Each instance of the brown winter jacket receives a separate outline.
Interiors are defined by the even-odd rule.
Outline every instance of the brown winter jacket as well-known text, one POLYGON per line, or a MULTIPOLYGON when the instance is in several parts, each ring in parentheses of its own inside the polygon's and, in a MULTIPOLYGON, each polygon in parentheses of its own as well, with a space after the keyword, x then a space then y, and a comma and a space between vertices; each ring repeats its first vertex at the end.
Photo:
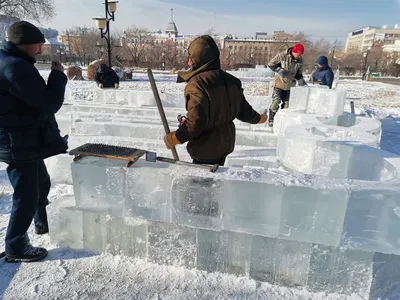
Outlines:
POLYGON ((276 72, 274 77, 274 81, 273 86, 280 89, 284 90, 288 90, 296 85, 296 80, 300 80, 303 79, 302 71, 303 63, 303 59, 301 58, 297 60, 292 56, 291 52, 292 48, 290 48, 287 50, 277 54, 268 64, 268 66, 272 71, 276 72), (282 68, 289 72, 289 78, 281 78, 278 72, 282 68))
POLYGON ((184 143, 188 141, 187 150, 192 158, 201 159, 217 159, 227 155, 234 151, 235 139, 235 127, 233 120, 236 118, 244 122, 255 124, 260 121, 260 114, 254 110, 246 100, 243 94, 243 90, 239 79, 225 72, 220 69, 219 51, 211 37, 203 36, 194 40, 189 47, 189 58, 191 58, 194 64, 193 68, 178 75, 178 82, 185 81, 187 82, 184 93, 186 101, 187 117, 187 123, 179 127, 175 134, 180 143, 184 143))

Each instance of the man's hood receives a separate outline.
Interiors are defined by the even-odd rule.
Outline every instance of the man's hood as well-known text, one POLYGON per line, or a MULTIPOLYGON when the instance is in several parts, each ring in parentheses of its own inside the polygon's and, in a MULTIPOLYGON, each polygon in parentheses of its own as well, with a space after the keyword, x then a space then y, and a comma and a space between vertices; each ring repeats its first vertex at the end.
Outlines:
POLYGON ((324 70, 325 69, 329 67, 328 61, 328 58, 325 56, 321 56, 317 59, 316 63, 322 66, 323 66, 324 70))
POLYGON ((203 35, 193 40, 189 46, 188 51, 188 59, 191 59, 193 64, 191 68, 185 71, 178 72, 178 77, 177 82, 189 81, 192 77, 202 72, 210 70, 216 70, 220 69, 220 52, 217 45, 212 37, 207 35, 203 35))

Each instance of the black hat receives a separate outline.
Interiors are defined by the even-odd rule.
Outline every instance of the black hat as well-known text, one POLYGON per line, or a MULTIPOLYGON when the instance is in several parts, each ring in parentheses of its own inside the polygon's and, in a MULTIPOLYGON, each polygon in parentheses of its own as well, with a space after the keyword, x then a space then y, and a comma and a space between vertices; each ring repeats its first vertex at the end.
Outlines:
POLYGON ((9 41, 17 45, 27 45, 32 44, 45 43, 44 35, 36 26, 28 22, 24 21, 19 21, 12 24, 8 31, 8 41, 9 41))

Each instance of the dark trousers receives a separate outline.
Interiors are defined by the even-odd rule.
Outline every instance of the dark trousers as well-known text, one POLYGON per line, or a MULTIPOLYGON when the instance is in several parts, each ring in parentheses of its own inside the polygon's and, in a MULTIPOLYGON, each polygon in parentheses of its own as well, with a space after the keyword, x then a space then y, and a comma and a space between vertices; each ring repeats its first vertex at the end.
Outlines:
POLYGON ((223 157, 215 159, 200 159, 194 158, 193 161, 194 164, 207 164, 212 165, 217 164, 221 166, 224 166, 227 155, 224 155, 223 157))
POLYGON ((6 247, 5 248, 7 254, 12 255, 17 255, 21 254, 29 241, 27 231, 33 219, 36 224, 41 223, 47 225, 47 218, 46 207, 48 203, 48 196, 51 184, 49 175, 43 160, 27 163, 13 163, 8 165, 7 172, 10 182, 14 189, 13 200, 13 204, 5 240, 6 247))

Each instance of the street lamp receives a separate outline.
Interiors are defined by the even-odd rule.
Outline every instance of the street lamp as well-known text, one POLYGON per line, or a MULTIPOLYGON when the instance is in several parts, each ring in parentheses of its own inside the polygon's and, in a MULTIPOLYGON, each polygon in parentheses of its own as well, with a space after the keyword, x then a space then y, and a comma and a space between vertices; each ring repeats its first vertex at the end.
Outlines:
POLYGON ((368 58, 369 52, 370 54, 371 47, 368 47, 366 51, 366 52, 363 53, 364 59, 364 64, 363 71, 362 80, 365 80, 366 76, 366 71, 368 58))
POLYGON ((63 48, 60 44, 59 49, 58 49, 55 51, 59 54, 60 58, 60 63, 62 63, 62 55, 66 53, 63 51, 63 48))
POLYGON ((117 9, 117 5, 118 1, 113 1, 105 0, 105 17, 96 17, 92 19, 95 20, 96 27, 100 30, 101 34, 101 38, 104 38, 107 42, 108 59, 109 63, 109 64, 110 69, 112 65, 111 60, 111 47, 110 26, 110 21, 115 21, 115 17, 114 13, 115 13, 117 9))

